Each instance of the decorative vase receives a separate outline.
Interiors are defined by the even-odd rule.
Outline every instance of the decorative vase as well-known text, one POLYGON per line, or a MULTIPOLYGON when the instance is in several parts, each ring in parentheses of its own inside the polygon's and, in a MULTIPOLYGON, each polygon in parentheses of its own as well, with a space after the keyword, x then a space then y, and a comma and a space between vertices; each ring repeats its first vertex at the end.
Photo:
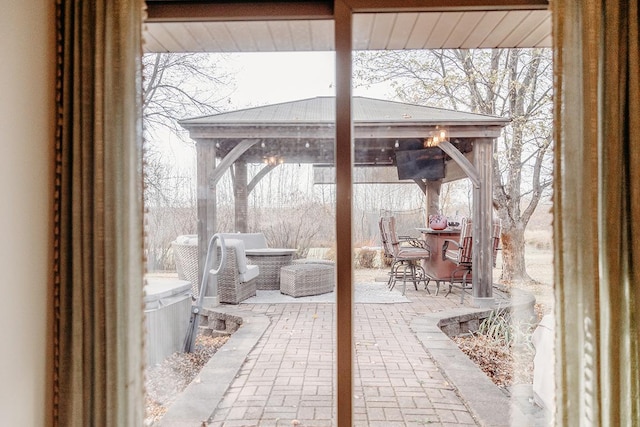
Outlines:
POLYGON ((446 228, 447 228, 447 217, 442 215, 430 215, 429 218, 429 227, 434 230, 442 230, 446 228))

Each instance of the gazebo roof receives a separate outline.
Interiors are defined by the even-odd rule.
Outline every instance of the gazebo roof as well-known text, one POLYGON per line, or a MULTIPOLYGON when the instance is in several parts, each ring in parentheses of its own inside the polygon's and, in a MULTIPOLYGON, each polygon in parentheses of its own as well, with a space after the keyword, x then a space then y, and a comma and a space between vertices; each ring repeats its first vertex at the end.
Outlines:
MULTIPOLYGON (((335 97, 326 96, 299 100, 221 113, 181 121, 182 126, 224 124, 280 125, 317 124, 321 123, 332 124, 335 119, 335 97)), ((371 123, 376 124, 386 124, 390 123, 398 125, 414 123, 446 125, 450 124, 503 125, 509 120, 500 117, 455 111, 451 110, 406 103, 362 97, 353 97, 353 115, 355 124, 371 123)))
MULTIPOLYGON (((335 136, 335 97, 317 97, 239 110, 179 121, 197 143, 216 143, 216 157, 225 157, 240 141, 251 140, 257 142, 244 152, 242 159, 248 163, 260 163, 267 155, 282 155, 287 162, 325 164, 333 164, 333 140, 335 136)), ((501 130, 510 120, 505 118, 363 97, 353 97, 355 156, 356 165, 392 165, 395 161, 395 151, 421 149, 423 140, 440 127, 446 127, 451 141, 462 153, 471 152, 474 138, 494 138, 500 135, 501 130)), ((432 148, 433 158, 445 156, 439 148, 432 148)))

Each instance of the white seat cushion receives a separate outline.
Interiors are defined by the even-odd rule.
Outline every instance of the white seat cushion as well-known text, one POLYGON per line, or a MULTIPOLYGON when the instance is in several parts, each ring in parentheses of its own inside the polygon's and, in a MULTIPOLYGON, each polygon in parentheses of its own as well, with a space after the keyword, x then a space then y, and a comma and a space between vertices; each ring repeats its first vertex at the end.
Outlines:
POLYGON ((247 265, 246 268, 247 268, 246 272, 239 274, 239 278, 240 282, 245 283, 259 276, 259 266, 255 265, 247 265))
POLYGON ((245 249, 252 249, 267 248, 267 244, 266 239, 263 233, 220 233, 226 239, 235 239, 244 241, 245 249))
POLYGON ((245 249, 254 249, 267 248, 267 242, 265 237, 263 233, 241 233, 243 237, 241 237, 245 244, 245 249))

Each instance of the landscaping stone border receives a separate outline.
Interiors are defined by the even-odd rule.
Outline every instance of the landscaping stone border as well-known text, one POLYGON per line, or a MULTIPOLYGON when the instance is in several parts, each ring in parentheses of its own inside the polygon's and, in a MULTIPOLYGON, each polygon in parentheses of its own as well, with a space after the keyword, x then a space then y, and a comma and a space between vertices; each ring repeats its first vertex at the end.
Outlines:
POLYGON ((212 356, 202 369, 199 375, 187 387, 170 407, 168 411, 156 425, 164 427, 191 427, 205 425, 245 361, 248 355, 267 329, 271 320, 265 315, 236 311, 225 306, 221 306, 209 311, 208 324, 217 328, 221 327, 224 320, 224 331, 236 328, 225 345, 212 356))
POLYGON ((517 318, 531 318, 535 315, 534 311, 535 297, 525 292, 516 292, 510 302, 501 301, 492 309, 482 309, 464 308, 426 315, 413 320, 410 326, 448 380, 459 391, 473 416, 481 426, 492 427, 520 425, 535 425, 535 419, 539 417, 539 413, 523 410, 517 402, 513 402, 480 368, 463 353, 451 338, 458 335, 476 331, 483 319, 487 318, 493 310, 509 310, 517 318))

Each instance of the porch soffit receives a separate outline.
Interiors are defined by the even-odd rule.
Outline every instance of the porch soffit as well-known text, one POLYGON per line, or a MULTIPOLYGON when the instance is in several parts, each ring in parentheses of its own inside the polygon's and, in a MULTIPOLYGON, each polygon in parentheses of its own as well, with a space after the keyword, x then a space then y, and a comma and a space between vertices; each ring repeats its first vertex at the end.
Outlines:
MULTIPOLYGON (((551 47, 551 15, 550 10, 536 8, 520 10, 487 10, 465 11, 384 13, 359 13, 354 15, 353 21, 354 35, 353 42, 354 50, 387 50, 461 48, 514 48, 551 47)), ((330 51, 334 49, 333 32, 333 21, 329 19, 301 19, 290 20, 252 21, 168 21, 150 19, 146 24, 144 48, 146 52, 275 52, 298 51, 330 51)))

